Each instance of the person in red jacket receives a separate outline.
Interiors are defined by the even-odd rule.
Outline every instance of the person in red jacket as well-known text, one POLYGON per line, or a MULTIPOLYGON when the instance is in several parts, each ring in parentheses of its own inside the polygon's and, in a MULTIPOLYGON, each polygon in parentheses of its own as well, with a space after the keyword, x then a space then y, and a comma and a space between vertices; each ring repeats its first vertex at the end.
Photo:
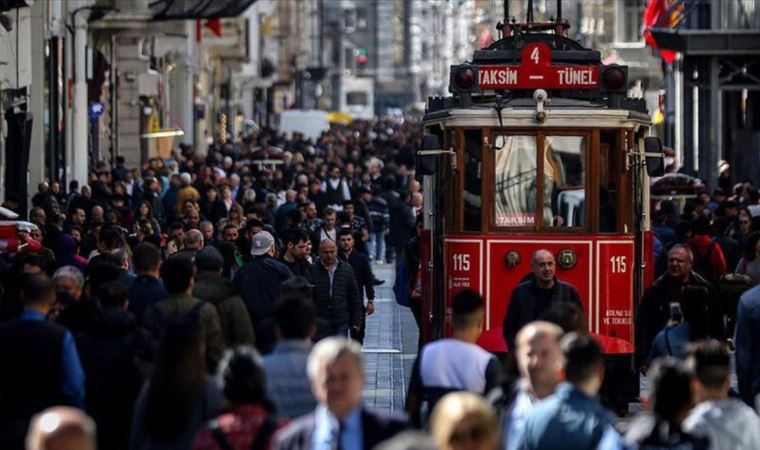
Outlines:
POLYGON ((688 240, 688 245, 693 255, 694 261, 693 270, 701 275, 709 281, 716 284, 720 278, 727 270, 727 265, 725 257, 721 247, 716 241, 715 243, 710 235, 710 224, 708 219, 704 217, 697 217, 692 224, 692 237, 688 240))

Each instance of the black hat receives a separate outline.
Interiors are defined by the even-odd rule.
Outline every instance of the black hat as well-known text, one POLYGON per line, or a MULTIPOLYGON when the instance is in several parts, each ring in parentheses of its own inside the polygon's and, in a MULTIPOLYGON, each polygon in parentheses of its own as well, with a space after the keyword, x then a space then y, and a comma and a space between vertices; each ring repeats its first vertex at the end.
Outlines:
POLYGON ((196 268, 200 271, 211 271, 215 272, 221 270, 224 264, 224 258, 219 250, 212 246, 208 246, 196 252, 194 261, 196 268))

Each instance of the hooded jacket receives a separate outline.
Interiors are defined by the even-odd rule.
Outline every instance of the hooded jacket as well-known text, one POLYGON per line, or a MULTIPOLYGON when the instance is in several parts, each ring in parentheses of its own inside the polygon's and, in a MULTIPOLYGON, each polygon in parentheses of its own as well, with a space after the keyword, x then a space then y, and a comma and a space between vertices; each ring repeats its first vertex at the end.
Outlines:
POLYGON ((221 330, 227 347, 231 348, 241 345, 255 345, 254 331, 245 304, 235 291, 230 280, 216 274, 207 272, 200 272, 196 278, 193 292, 193 296, 214 305, 219 313, 221 330))
POLYGON ((712 449, 726 449, 741 450, 760 449, 760 419, 752 409, 739 400, 728 398, 729 399, 702 402, 693 409, 682 425, 684 430, 694 435, 708 437, 712 449))
POLYGON ((148 363, 155 351, 155 344, 150 338, 148 334, 138 327, 135 318, 128 312, 120 309, 107 307, 97 312, 93 319, 93 323, 88 331, 77 336, 77 345, 87 382, 85 399, 87 411, 92 415, 98 427, 98 442, 100 448, 119 449, 126 449, 131 425, 131 411, 143 381, 143 364, 148 363))
MULTIPOLYGON (((710 275, 708 280, 714 283, 727 271, 727 265, 725 257, 721 247, 718 243, 713 241, 711 237, 707 235, 697 235, 688 240, 688 244, 693 254, 695 271, 698 266, 709 267, 710 275), (706 261, 699 261, 706 257, 710 258, 706 261)), ((707 274, 702 273, 704 277, 708 278, 707 274)))

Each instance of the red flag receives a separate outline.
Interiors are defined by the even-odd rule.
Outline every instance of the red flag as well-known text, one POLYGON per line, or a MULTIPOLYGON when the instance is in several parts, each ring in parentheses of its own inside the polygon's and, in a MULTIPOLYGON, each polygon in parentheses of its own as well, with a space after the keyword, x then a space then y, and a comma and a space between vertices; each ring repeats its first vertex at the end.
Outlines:
POLYGON ((210 29, 215 36, 220 37, 221 37, 222 33, 222 28, 221 19, 219 18, 213 18, 206 21, 205 26, 210 29))
POLYGON ((652 35, 650 29, 653 28, 672 28, 676 26, 680 23, 683 5, 680 5, 673 10, 674 0, 651 0, 645 10, 643 18, 643 36, 648 46, 658 49, 661 57, 666 63, 670 64, 675 60, 676 52, 669 50, 659 48, 652 35))

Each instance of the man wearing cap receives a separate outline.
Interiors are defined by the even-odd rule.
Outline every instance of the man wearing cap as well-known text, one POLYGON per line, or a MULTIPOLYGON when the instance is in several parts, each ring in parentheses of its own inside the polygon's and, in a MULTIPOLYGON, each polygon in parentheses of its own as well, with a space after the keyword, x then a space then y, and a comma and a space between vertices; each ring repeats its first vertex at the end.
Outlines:
POLYGON ((723 189, 724 192, 729 193, 733 193, 733 186, 729 163, 725 160, 720 160, 717 165, 717 169, 719 174, 718 181, 718 186, 723 189))
POLYGON ((293 276, 289 268, 275 259, 277 251, 274 238, 268 231, 260 231, 253 236, 251 250, 252 260, 248 262, 239 270, 235 274, 233 281, 234 288, 244 300, 255 329, 263 319, 270 317, 273 313, 276 302, 279 300, 282 282, 293 276))

